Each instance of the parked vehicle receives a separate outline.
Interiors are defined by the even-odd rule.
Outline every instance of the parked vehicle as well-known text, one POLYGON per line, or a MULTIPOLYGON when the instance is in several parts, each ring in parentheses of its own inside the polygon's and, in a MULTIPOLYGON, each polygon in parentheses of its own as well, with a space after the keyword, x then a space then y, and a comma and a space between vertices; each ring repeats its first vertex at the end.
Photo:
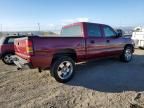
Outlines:
POLYGON ((139 48, 144 49, 144 28, 140 27, 136 27, 132 35, 132 39, 134 40, 135 44, 135 46, 139 48))
POLYGON ((14 63, 18 66, 18 70, 26 67, 27 66, 31 68, 38 68, 39 70, 40 71, 44 69, 50 69, 51 75, 59 82, 65 83, 66 82, 70 80, 73 76, 75 72, 75 63, 89 60, 102 58, 111 57, 120 57, 121 60, 125 62, 129 62, 131 61, 134 50, 133 41, 129 38, 125 38, 120 35, 122 34, 117 34, 110 26, 102 24, 96 24, 92 23, 80 22, 81 23, 76 23, 69 25, 63 27, 61 31, 61 35, 56 37, 28 37, 17 39, 15 41, 15 48, 16 56, 13 56, 14 63))
POLYGON ((0 59, 2 59, 2 61, 6 64, 10 65, 14 63, 13 62, 11 58, 11 56, 15 54, 14 45, 14 39, 19 38, 18 36, 4 36, 0 38, 0 59))

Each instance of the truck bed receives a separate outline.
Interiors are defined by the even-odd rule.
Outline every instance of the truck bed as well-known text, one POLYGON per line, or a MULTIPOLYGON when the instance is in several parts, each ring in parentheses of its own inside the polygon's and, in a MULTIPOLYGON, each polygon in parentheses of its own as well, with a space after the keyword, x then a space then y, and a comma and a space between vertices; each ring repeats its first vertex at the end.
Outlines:
POLYGON ((28 61, 28 62, 32 62, 33 67, 38 67, 39 64, 42 67, 47 67, 52 60, 53 56, 55 53, 59 53, 63 51, 74 49, 79 57, 79 58, 83 58, 83 54, 84 56, 86 51, 85 44, 85 39, 82 37, 38 37, 33 36, 29 37, 26 37, 18 39, 15 40, 15 50, 17 55, 22 58, 28 61), (32 47, 32 55, 31 53, 27 51, 29 45, 28 44, 29 41, 31 41, 32 47), (42 65, 43 64, 45 65, 42 65))

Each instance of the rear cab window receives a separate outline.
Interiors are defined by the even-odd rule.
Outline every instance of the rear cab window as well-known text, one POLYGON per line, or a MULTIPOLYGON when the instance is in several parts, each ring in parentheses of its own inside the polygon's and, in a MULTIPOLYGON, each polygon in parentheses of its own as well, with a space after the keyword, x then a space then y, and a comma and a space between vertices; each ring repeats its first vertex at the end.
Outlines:
POLYGON ((94 37, 98 38, 102 37, 102 35, 100 25, 96 24, 87 24, 87 33, 88 37, 94 37))
POLYGON ((82 31, 81 25, 75 25, 71 26, 62 28, 61 35, 59 36, 66 37, 82 37, 83 34, 82 31))

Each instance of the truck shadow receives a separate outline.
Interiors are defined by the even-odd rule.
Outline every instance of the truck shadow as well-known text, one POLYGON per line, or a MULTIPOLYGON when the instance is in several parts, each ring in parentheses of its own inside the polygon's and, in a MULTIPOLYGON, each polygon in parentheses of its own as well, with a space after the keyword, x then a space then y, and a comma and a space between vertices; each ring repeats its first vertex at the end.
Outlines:
POLYGON ((109 59, 94 61, 83 63, 80 64, 76 66, 76 74, 74 78, 69 82, 66 84, 74 86, 78 86, 94 90, 104 92, 108 92, 117 93, 125 91, 138 91, 136 92, 144 91, 144 55, 135 55, 131 63, 123 63, 116 59, 109 59))

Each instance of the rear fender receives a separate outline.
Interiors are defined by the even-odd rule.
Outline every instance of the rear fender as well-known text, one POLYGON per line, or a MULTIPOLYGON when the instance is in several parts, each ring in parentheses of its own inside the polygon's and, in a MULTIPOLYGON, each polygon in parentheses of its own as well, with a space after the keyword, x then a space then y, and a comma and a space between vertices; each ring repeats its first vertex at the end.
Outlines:
POLYGON ((52 61, 52 65, 54 61, 58 58, 63 56, 67 56, 72 58, 75 62, 77 62, 77 58, 76 51, 72 49, 64 49, 57 51, 54 55, 52 61))

